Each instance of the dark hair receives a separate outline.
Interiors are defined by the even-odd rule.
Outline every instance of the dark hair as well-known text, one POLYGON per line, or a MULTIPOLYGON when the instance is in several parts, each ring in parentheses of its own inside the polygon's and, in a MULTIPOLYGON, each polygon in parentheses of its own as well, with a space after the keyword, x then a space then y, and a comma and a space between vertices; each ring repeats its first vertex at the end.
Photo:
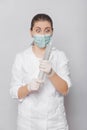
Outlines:
POLYGON ((46 21, 50 22, 52 29, 53 31, 53 22, 51 18, 51 17, 46 14, 41 13, 36 15, 35 15, 32 20, 31 23, 31 28, 30 29, 32 30, 35 23, 35 22, 40 21, 46 21))

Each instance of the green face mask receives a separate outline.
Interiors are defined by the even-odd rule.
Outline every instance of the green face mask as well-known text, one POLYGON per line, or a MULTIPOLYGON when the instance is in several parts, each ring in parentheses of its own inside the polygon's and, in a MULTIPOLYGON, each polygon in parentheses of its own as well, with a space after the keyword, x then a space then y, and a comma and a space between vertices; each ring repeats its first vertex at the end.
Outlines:
POLYGON ((43 48, 47 46, 51 40, 52 35, 35 35, 33 36, 35 44, 40 48, 43 48))

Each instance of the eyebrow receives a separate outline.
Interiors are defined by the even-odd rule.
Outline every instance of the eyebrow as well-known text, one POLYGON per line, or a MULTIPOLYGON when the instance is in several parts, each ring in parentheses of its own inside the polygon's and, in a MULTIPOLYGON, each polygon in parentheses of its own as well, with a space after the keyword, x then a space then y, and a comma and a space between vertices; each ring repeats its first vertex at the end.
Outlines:
MULTIPOLYGON (((51 27, 47 27, 44 29, 51 29, 51 27)), ((42 29, 38 26, 34 28, 37 29, 37 28, 42 29)))
POLYGON ((51 27, 47 27, 44 29, 51 29, 51 27))

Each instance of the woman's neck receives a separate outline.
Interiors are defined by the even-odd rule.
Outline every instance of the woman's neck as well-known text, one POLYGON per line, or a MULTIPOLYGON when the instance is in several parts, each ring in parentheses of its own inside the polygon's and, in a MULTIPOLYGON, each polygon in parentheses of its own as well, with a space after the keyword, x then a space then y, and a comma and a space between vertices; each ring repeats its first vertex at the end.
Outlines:
POLYGON ((33 44, 32 49, 33 53, 37 56, 35 57, 43 58, 45 51, 46 48, 39 48, 38 46, 34 45, 33 44))

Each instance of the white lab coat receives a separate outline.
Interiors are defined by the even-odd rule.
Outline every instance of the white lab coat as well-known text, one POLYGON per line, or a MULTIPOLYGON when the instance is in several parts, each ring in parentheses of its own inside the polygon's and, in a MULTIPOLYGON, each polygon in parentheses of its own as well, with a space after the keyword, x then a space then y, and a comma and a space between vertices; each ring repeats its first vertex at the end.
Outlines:
MULTIPOLYGON (((30 94, 26 97, 25 98, 20 100, 18 98, 18 91, 19 87, 28 83, 34 78, 37 78, 39 73, 39 64, 41 59, 36 57, 32 50, 32 46, 29 47, 29 48, 22 52, 18 54, 17 55, 14 62, 12 70, 12 78, 10 91, 10 95, 14 98, 18 99, 19 101, 18 106, 18 111, 17 126, 17 130, 68 130, 68 126, 66 116, 64 105, 64 98, 55 88, 48 79, 47 76, 44 83, 40 90, 36 92, 34 92, 30 94)), ((71 86, 71 82, 69 77, 68 60, 64 53, 64 52, 61 51, 55 48, 53 48, 50 57, 50 61, 54 69, 62 79, 64 79, 67 83, 69 88, 71 86)))

